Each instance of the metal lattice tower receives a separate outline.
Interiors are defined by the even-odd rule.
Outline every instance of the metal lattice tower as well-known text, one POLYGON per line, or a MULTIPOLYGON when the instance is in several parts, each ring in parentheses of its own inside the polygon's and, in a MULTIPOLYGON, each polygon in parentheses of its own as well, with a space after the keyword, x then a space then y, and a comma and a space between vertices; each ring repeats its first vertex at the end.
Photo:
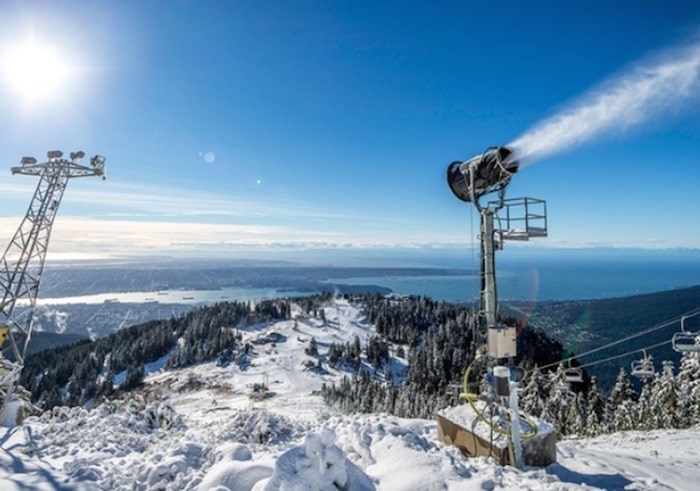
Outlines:
POLYGON ((40 177, 38 184, 26 214, 0 260, 0 345, 6 337, 11 349, 11 359, 0 354, 0 390, 4 391, 5 399, 10 396, 23 368, 33 326, 33 315, 53 223, 69 179, 78 177, 97 176, 105 177, 105 158, 97 155, 92 158, 89 165, 80 165, 80 160, 86 155, 82 151, 70 153, 70 159, 64 159, 62 151, 49 151, 47 162, 39 163, 32 157, 23 157, 20 165, 11 169, 13 174, 21 174, 40 177), (20 302, 22 308, 14 311, 20 302))

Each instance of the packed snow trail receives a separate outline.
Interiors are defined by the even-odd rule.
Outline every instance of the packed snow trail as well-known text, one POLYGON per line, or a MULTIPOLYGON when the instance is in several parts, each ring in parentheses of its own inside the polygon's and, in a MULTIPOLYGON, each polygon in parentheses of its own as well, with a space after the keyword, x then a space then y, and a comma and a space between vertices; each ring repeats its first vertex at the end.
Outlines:
POLYGON ((563 481, 572 481, 579 480, 584 484, 605 489, 629 489, 654 491, 669 490, 686 490, 697 489, 697 482, 700 478, 700 449, 699 443, 700 431, 696 430, 662 430, 647 432, 637 431, 604 435, 588 440, 566 440, 558 444, 558 465, 551 466, 550 471, 555 474, 563 481))

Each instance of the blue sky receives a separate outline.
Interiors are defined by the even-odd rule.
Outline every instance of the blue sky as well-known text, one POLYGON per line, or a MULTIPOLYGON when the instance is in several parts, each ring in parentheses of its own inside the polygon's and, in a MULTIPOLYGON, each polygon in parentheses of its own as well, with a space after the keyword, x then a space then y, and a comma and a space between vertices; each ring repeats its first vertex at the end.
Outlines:
MULTIPOLYGON (((106 155, 108 180, 82 179, 70 183, 53 233, 50 257, 168 254, 234 257, 256 251, 274 256, 283 250, 303 250, 307 260, 320 248, 449 250, 472 242, 471 208, 455 199, 445 185, 445 168, 451 161, 470 157, 493 145, 507 144, 587 91, 661 49, 698 41, 700 6, 697 2, 441 2, 289 1, 165 1, 3 2, 0 6, 0 46, 7 51, 31 34, 68 61, 72 71, 62 87, 40 101, 26 101, 9 84, 0 84, 0 160, 7 169, 0 177, 4 205, 0 214, 0 235, 8 241, 29 202, 35 180, 8 172, 23 155, 43 156, 46 149, 80 150, 106 155)), ((550 236, 526 247, 584 247, 699 248, 700 118, 698 99, 692 97, 627 130, 616 128, 587 143, 547 157, 520 171, 509 188, 509 197, 532 196, 548 200, 550 236)))

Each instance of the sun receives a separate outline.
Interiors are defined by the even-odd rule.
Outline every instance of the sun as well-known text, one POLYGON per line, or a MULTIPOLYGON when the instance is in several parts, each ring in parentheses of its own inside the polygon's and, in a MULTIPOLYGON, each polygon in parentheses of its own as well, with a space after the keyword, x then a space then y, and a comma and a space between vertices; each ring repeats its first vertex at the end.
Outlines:
POLYGON ((26 103, 33 103, 46 101, 59 96, 61 92, 67 85, 71 70, 67 59, 56 46, 32 38, 16 44, 7 45, 2 49, 0 61, 3 79, 8 89, 19 97, 26 103))

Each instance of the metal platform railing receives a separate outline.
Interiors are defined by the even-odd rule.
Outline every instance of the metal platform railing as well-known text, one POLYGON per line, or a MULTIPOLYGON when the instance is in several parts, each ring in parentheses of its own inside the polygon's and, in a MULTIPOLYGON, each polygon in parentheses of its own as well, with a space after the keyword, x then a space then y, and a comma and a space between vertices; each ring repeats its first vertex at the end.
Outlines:
POLYGON ((547 218, 546 201, 534 198, 523 197, 503 200, 502 207, 497 211, 495 230, 503 240, 515 240, 526 241, 534 237, 547 237, 547 218))

